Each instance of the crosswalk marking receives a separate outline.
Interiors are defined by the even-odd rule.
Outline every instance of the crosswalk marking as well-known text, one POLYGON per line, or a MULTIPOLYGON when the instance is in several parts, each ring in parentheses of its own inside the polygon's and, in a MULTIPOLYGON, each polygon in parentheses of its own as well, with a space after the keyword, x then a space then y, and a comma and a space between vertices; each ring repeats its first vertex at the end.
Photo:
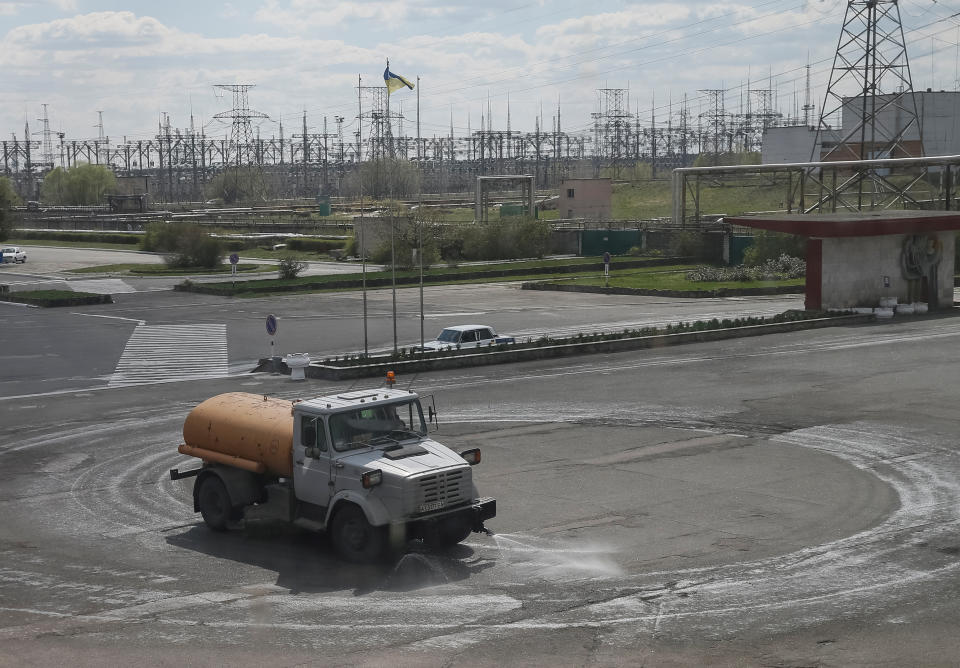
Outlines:
POLYGON ((160 381, 221 377, 229 375, 225 324, 193 324, 189 325, 139 325, 135 328, 122 353, 114 373, 108 383, 111 388, 160 381))
POLYGON ((112 294, 131 293, 136 292, 135 288, 127 284, 121 279, 89 279, 87 280, 71 280, 67 282, 67 286, 75 292, 85 292, 97 294, 112 294))

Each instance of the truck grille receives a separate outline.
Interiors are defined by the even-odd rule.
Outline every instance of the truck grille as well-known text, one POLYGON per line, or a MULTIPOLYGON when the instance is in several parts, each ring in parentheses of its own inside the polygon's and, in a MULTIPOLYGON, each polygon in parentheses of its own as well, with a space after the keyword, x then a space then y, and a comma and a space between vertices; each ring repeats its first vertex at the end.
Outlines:
POLYGON ((459 469, 426 475, 417 479, 417 498, 414 511, 420 513, 434 511, 465 500, 469 500, 471 489, 470 469, 459 469))

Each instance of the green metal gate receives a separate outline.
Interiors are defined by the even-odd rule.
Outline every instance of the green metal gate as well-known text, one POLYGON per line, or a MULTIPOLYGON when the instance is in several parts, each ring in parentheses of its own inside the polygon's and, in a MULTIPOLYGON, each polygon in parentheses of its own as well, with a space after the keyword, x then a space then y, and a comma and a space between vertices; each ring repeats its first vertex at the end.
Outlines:
POLYGON ((640 230, 581 230, 580 255, 585 256, 602 256, 605 251, 613 254, 622 254, 628 251, 631 247, 640 246, 642 242, 640 230))

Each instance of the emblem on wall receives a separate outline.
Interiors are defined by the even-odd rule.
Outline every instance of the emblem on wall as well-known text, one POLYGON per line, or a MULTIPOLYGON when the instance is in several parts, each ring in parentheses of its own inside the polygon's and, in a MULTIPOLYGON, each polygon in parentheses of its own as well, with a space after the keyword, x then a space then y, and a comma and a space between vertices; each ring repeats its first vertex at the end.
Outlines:
POLYGON ((907 303, 926 301, 932 309, 938 307, 938 285, 937 278, 939 266, 943 251, 943 244, 936 235, 908 235, 904 240, 901 256, 901 266, 904 278, 908 281, 907 303))

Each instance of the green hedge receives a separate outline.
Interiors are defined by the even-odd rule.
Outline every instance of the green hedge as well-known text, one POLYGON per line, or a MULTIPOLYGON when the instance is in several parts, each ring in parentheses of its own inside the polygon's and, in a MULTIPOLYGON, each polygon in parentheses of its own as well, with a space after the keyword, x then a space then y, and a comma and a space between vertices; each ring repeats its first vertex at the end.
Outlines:
POLYGON ((11 302, 29 304, 43 307, 74 306, 93 304, 113 303, 113 298, 109 295, 63 290, 34 290, 2 294, 1 299, 11 302))
POLYGON ((286 240, 287 249, 293 251, 324 252, 328 252, 334 249, 343 249, 348 241, 344 239, 331 239, 309 238, 294 237, 286 240))
POLYGON ((139 245, 145 235, 141 233, 96 232, 58 231, 24 230, 15 230, 14 236, 18 239, 31 240, 108 243, 134 245, 139 245))

